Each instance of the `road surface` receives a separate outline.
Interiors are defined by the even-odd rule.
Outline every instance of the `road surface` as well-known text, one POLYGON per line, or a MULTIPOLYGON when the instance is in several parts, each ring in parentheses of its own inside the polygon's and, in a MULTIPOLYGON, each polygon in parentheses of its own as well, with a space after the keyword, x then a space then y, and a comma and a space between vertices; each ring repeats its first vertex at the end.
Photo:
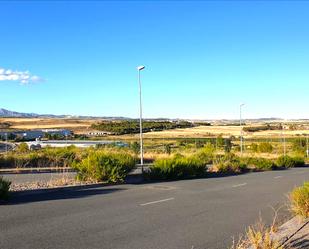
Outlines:
POLYGON ((15 197, 9 205, 0 205, 0 248, 13 249, 23 248, 40 249, 54 249, 58 248, 69 249, 90 249, 94 248, 107 249, 214 249, 227 248, 232 242, 232 236, 236 237, 257 220, 260 214, 269 223, 273 212, 271 207, 277 208, 287 202, 286 194, 294 187, 309 179, 309 168, 298 168, 289 170, 254 173, 225 177, 136 185, 127 184, 107 187, 90 187, 82 189, 28 196, 15 197))

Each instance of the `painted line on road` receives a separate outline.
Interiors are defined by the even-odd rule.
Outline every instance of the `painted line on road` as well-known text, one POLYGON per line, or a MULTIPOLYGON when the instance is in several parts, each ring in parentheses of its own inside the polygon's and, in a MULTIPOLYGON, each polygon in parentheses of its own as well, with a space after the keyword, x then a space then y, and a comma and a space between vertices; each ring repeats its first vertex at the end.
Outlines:
POLYGON ((301 172, 296 172, 292 173, 295 175, 298 174, 302 174, 306 172, 303 171, 299 171, 301 172))
POLYGON ((140 204, 140 206, 144 206, 154 204, 168 201, 173 200, 175 199, 173 198, 167 198, 169 199, 164 199, 150 202, 146 203, 140 204))
POLYGON ((247 183, 243 183, 241 184, 233 185, 232 187, 234 188, 243 186, 247 185, 247 183))
POLYGON ((275 176, 274 179, 282 178, 284 176, 275 176))

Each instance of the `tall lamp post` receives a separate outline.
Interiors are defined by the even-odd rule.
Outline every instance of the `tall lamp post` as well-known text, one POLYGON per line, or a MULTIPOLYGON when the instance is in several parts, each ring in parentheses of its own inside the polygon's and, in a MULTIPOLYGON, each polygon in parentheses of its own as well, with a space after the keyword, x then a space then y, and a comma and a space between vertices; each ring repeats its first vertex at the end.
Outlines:
POLYGON ((242 108, 245 104, 243 102, 242 105, 241 103, 239 107, 240 115, 240 147, 241 157, 243 153, 243 134, 242 119, 242 108))
POLYGON ((308 133, 306 136, 306 154, 308 158, 309 156, 309 150, 308 137, 308 133))
POLYGON ((142 121, 142 94, 141 85, 140 72, 146 67, 142 65, 137 67, 138 72, 138 76, 139 92, 140 110, 140 121, 139 119, 140 127, 140 163, 142 168, 142 172, 144 172, 143 152, 143 138, 142 121))

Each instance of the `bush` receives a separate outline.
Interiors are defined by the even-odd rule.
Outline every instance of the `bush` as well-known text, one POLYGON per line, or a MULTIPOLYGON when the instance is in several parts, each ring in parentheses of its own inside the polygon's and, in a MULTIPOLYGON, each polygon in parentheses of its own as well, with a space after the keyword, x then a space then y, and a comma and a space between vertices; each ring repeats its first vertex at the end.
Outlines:
POLYGON ((281 156, 280 156, 277 160, 276 163, 278 167, 283 168, 300 167, 304 166, 305 164, 304 159, 300 157, 281 156))
POLYGON ((19 152, 12 152, 7 155, 0 157, 0 168, 15 168, 38 167, 69 167, 78 156, 80 150, 74 147, 69 147, 65 148, 46 148, 39 151, 31 151, 33 152, 23 150, 23 153, 19 152))
POLYGON ((23 142, 24 143, 20 143, 17 148, 17 151, 21 153, 25 153, 25 152, 29 151, 29 147, 28 147, 27 143, 23 142))
POLYGON ((299 215, 305 218, 308 218, 309 216, 309 182, 305 182, 303 185, 303 186, 296 188, 291 192, 290 196, 291 204, 291 208, 293 212, 297 215, 299 215))
POLYGON ((214 156, 215 148, 210 144, 206 144, 205 146, 192 156, 196 158, 196 160, 199 160, 201 164, 203 164, 205 166, 212 163, 214 156))
POLYGON ((273 151, 273 147, 270 143, 266 142, 263 142, 259 144, 258 147, 258 151, 262 153, 271 153, 273 151))
POLYGON ((200 177, 204 175, 207 169, 203 162, 196 157, 197 156, 184 157, 180 155, 175 155, 174 157, 165 159, 161 159, 155 160, 154 165, 150 167, 150 171, 148 173, 149 178, 151 179, 172 180, 190 178, 196 177, 200 177))
POLYGON ((11 183, 11 182, 4 179, 0 175, 0 200, 7 200, 9 196, 9 190, 11 183))
POLYGON ((238 157, 231 153, 229 153, 222 156, 217 156, 217 157, 214 164, 217 170, 217 172, 222 173, 241 173, 247 170, 247 165, 238 157))
POLYGON ((247 158, 243 158, 242 161, 246 164, 247 164, 249 168, 251 168, 259 170, 272 170, 276 168, 276 165, 272 160, 264 158, 258 158, 251 157, 247 158))
POLYGON ((116 182, 123 182, 126 176, 130 170, 134 168, 136 161, 134 157, 127 153, 121 152, 99 151, 90 150, 87 156, 74 164, 74 168, 78 170, 78 179, 80 180, 103 181, 115 183, 116 182))

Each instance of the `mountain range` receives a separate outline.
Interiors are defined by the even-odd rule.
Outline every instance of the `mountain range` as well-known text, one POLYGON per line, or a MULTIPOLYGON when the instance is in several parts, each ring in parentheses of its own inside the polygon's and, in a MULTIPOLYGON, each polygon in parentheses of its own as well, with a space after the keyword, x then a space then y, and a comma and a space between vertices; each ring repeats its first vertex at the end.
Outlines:
MULTIPOLYGON (((2 108, 0 108, 0 117, 7 117, 28 118, 70 118, 87 119, 91 118, 92 119, 97 119, 118 120, 134 120, 133 118, 123 117, 108 117, 100 116, 102 117, 96 116, 82 116, 64 115, 44 114, 30 113, 26 113, 13 111, 2 108)), ((259 118, 255 119, 246 119, 247 121, 258 122, 266 122, 277 121, 282 120, 279 118, 259 118)), ((217 120, 206 120, 208 119, 202 120, 188 119, 188 121, 198 122, 199 121, 204 121, 211 122, 218 121, 224 123, 228 123, 233 121, 238 122, 240 121, 236 120, 229 120, 225 119, 217 120)), ((159 118, 153 118, 151 119, 143 119, 146 120, 156 121, 161 121, 165 120, 176 121, 180 119, 159 118)))

